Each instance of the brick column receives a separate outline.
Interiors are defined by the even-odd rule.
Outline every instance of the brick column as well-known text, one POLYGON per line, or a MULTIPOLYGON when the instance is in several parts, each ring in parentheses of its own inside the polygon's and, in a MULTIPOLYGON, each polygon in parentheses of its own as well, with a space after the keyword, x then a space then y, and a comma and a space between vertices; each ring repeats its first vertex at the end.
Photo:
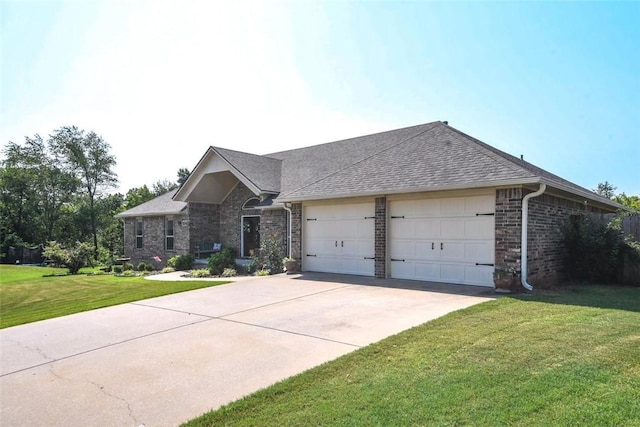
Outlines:
POLYGON ((300 261, 301 261, 302 257, 302 203, 293 203, 291 206, 291 249, 292 257, 300 261))
POLYGON ((386 197, 377 197, 375 200, 375 277, 380 278, 386 278, 386 212, 387 208, 386 201, 386 197))

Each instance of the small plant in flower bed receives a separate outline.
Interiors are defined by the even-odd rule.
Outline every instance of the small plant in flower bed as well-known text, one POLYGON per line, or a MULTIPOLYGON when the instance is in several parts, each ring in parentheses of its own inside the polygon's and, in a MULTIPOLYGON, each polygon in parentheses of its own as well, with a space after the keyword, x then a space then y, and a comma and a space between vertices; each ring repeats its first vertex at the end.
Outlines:
POLYGON ((266 276, 270 275, 270 270, 266 269, 260 269, 262 270, 257 270, 256 273, 257 276, 266 276))
POLYGON ((233 277, 237 276, 237 272, 235 269, 231 268, 225 268, 221 275, 223 277, 233 277))
POLYGON ((177 271, 175 269, 175 268, 167 266, 168 267, 164 267, 161 271, 163 273, 169 273, 177 271))
POLYGON ((198 278, 211 277, 210 273, 208 269, 196 269, 190 271, 190 277, 194 278, 198 278))

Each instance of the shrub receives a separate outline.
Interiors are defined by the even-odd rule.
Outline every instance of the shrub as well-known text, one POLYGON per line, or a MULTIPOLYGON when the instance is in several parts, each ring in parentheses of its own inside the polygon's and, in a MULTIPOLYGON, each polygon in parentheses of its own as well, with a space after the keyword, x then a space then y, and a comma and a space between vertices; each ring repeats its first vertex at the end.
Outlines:
POLYGON ((123 271, 123 267, 120 265, 114 265, 112 268, 113 272, 117 274, 121 274, 123 271))
POLYGON ((188 270, 192 269, 195 259, 194 255, 188 254, 178 255, 170 258, 167 262, 167 266, 174 268, 181 271, 184 270, 188 270))
POLYGON ((144 272, 142 271, 147 271, 147 267, 148 265, 146 262, 142 261, 137 265, 137 271, 144 272))
POLYGON ((122 266, 124 272, 125 271, 133 271, 134 268, 132 263, 128 262, 124 262, 122 266))
POLYGON ((564 241, 567 252, 565 270, 568 280, 585 281, 603 283, 614 283, 617 279, 617 274, 622 265, 623 255, 632 248, 625 241, 619 216, 608 222, 602 215, 572 215, 565 222, 563 229, 564 241))
POLYGON ((237 276, 237 272, 235 269, 231 268, 225 268, 223 272, 222 273, 222 277, 233 277, 237 276))
POLYGON ((57 242, 53 241, 48 244, 43 253, 45 257, 53 260, 55 264, 68 268, 70 274, 77 274, 80 269, 81 268, 89 264, 93 249, 88 243, 80 242, 76 242, 75 246, 71 248, 64 248, 57 242))
POLYGON ((208 269, 212 275, 221 275, 225 268, 231 268, 235 267, 235 251, 231 248, 225 247, 220 251, 213 254, 208 258, 208 269))
POLYGON ((190 276, 194 278, 199 278, 210 277, 210 273, 208 269, 196 269, 190 271, 190 276))
POLYGON ((154 267, 151 263, 147 263, 145 267, 145 271, 148 272, 152 272, 156 269, 154 267))
POLYGON ((261 240, 260 247, 256 252, 252 258, 259 270, 267 270, 273 274, 284 271, 282 261, 283 257, 281 251, 281 246, 273 236, 265 239, 261 240))
POLYGON ((176 271, 175 268, 167 266, 168 267, 164 267, 161 271, 163 273, 170 273, 176 271))
POLYGON ((137 276, 136 272, 132 269, 128 269, 123 271, 122 275, 126 277, 132 277, 137 276))
POLYGON ((261 270, 257 270, 256 273, 257 276, 267 276, 271 274, 270 270, 266 269, 259 269, 261 270))

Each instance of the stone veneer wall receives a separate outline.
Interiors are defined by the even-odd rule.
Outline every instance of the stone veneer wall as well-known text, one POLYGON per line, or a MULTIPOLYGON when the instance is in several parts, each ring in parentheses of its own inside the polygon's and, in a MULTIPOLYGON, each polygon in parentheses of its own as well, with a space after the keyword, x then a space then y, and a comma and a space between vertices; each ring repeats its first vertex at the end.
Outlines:
POLYGON ((206 203, 188 202, 188 209, 189 219, 188 223, 189 233, 192 237, 189 243, 189 252, 195 255, 198 250, 197 246, 201 246, 205 240, 209 243, 220 241, 220 220, 219 205, 206 203))
POLYGON ((241 217, 245 215, 261 215, 261 211, 255 209, 247 210, 243 210, 242 207, 246 201, 255 196, 244 184, 239 183, 219 206, 219 239, 223 246, 234 248, 239 255, 241 248, 241 217))
POLYGON ((288 231, 287 226, 287 212, 283 209, 270 209, 261 211, 260 224, 260 237, 261 241, 264 239, 273 238, 279 242, 282 257, 287 256, 287 235, 288 231))
POLYGON ((386 235, 386 212, 387 210, 386 197, 377 197, 375 200, 375 266, 375 277, 380 278, 386 278, 386 248, 387 244, 386 235))
POLYGON ((139 249, 136 246, 136 241, 135 228, 136 218, 126 218, 124 221, 124 238, 125 256, 130 258, 135 267, 140 262, 150 262, 156 266, 165 266, 168 259, 173 256, 184 254, 189 252, 189 227, 182 226, 182 222, 186 217, 182 215, 176 215, 174 216, 166 216, 143 217, 143 247, 139 249), (165 248, 165 218, 174 218, 174 250, 168 251, 165 248), (159 264, 152 259, 158 255, 163 261, 159 264))
POLYGON ((302 257, 302 203, 293 203, 291 207, 291 225, 292 233, 291 237, 292 253, 292 257, 299 261, 299 265, 301 265, 302 257))
MULTIPOLYGON (((563 278, 563 264, 566 253, 562 241, 562 224, 569 215, 591 212, 603 212, 600 209, 577 202, 561 198, 548 194, 544 194, 529 200, 528 249, 528 282, 537 287, 558 284, 563 278)), ((496 190, 495 229, 495 269, 509 268, 516 271, 516 282, 511 290, 522 290, 520 283, 521 265, 522 201, 524 196, 532 191, 520 187, 496 190)))

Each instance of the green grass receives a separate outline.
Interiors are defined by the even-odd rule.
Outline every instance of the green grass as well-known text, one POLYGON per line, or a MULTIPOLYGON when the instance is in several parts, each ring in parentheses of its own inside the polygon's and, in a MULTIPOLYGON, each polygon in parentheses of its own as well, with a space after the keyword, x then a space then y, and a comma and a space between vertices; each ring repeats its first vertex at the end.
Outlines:
POLYGON ((568 289, 561 292, 523 296, 505 297, 450 314, 347 355, 274 385, 189 422, 187 426, 285 426, 328 425, 336 426, 455 425, 482 425, 640 426, 640 288, 588 286, 568 289))
POLYGON ((63 275, 67 269, 39 267, 0 265, 0 329, 31 322, 139 300, 228 283, 228 281, 157 281, 147 280, 141 277, 118 277, 111 275, 63 275))

